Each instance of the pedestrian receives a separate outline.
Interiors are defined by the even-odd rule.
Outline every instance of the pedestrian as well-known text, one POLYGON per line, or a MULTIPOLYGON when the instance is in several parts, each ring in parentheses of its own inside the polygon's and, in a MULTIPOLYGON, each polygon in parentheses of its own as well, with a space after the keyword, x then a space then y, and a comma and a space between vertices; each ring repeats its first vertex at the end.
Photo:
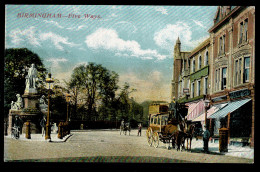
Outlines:
POLYGON ((42 138, 45 134, 46 120, 45 116, 44 116, 40 123, 40 124, 42 128, 42 138))
POLYGON ((142 124, 140 123, 139 122, 138 128, 138 132, 137 136, 139 136, 139 133, 141 137, 142 124))
POLYGON ((203 132, 203 137, 204 147, 203 145, 204 152, 208 152, 208 144, 210 136, 210 133, 208 129, 208 125, 204 125, 205 129, 204 134, 203 132))

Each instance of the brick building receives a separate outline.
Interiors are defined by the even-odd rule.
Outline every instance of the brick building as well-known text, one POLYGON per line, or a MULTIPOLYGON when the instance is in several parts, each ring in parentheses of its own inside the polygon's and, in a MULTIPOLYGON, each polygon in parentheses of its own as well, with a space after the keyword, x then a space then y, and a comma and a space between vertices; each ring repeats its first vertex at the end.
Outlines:
POLYGON ((209 29, 210 37, 190 52, 181 52, 181 44, 179 38, 176 42, 174 50, 174 61, 172 87, 172 91, 171 95, 179 102, 183 102, 189 105, 188 120, 195 122, 199 122, 203 123, 205 115, 204 105, 203 103, 205 98, 210 99, 210 109, 208 110, 207 117, 212 131, 216 136, 220 127, 228 127, 231 140, 248 140, 254 147, 254 133, 255 81, 255 7, 229 6, 219 6, 216 12, 213 26, 209 29))

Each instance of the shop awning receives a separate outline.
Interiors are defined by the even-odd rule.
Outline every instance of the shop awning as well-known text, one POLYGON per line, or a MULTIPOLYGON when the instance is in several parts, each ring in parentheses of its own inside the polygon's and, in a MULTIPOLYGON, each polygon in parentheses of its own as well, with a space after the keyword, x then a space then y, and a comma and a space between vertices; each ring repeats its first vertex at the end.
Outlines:
POLYGON ((242 106, 251 100, 252 99, 246 99, 242 100, 233 102, 231 102, 223 108, 211 115, 209 118, 222 118, 224 117, 229 113, 235 112, 234 111, 242 106))
MULTIPOLYGON (((227 105, 227 103, 223 104, 221 104, 213 106, 208 110, 207 111, 207 119, 213 114, 219 110, 227 105)), ((200 121, 204 121, 205 119, 205 113, 202 114, 196 118, 192 120, 193 122, 200 121)))
POLYGON ((203 113, 204 113, 204 101, 202 100, 196 103, 194 103, 190 105, 189 106, 187 118, 187 120, 192 120, 194 119, 203 113))

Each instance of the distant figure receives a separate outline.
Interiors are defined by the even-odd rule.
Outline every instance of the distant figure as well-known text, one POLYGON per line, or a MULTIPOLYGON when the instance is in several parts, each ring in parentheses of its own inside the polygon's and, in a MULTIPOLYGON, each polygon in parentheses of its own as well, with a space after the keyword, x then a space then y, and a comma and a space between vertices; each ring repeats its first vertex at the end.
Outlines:
POLYGON ((40 123, 40 124, 42 128, 42 138, 45 134, 46 120, 46 119, 44 116, 43 118, 40 123))
POLYGON ((121 127, 125 128, 125 125, 124 118, 121 122, 121 127))
POLYGON ((208 144, 210 136, 210 133, 208 129, 208 126, 207 125, 203 127, 205 127, 205 130, 203 134, 203 138, 204 146, 203 145, 204 152, 208 152, 208 144))
POLYGON ((137 136, 139 136, 139 133, 141 137, 142 124, 140 123, 139 122, 138 128, 138 132, 137 136))

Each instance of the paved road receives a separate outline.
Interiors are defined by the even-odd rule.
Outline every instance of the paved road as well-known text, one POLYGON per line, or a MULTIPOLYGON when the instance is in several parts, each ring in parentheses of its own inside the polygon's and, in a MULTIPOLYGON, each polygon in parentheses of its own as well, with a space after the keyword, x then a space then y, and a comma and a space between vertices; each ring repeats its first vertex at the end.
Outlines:
POLYGON ((72 135, 66 142, 60 143, 29 141, 21 141, 8 138, 5 138, 4 143, 4 157, 5 161, 16 160, 41 161, 81 161, 92 162, 90 161, 99 162, 105 161, 112 162, 189 162, 218 163, 253 163, 253 160, 228 156, 212 154, 205 154, 199 151, 187 152, 182 152, 174 150, 167 150, 165 144, 161 143, 158 148, 148 147, 145 135, 145 130, 142 131, 142 137, 137 136, 137 130, 133 130, 130 135, 120 135, 118 130, 89 130, 87 131, 72 131, 72 135))

